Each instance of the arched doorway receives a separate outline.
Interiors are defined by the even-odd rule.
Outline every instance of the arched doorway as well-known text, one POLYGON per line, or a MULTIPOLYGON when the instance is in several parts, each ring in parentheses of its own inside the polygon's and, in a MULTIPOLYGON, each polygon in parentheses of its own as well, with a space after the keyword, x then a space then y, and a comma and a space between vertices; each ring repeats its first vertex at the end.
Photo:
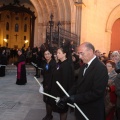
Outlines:
POLYGON ((112 27, 111 41, 110 51, 111 49, 111 51, 120 50, 120 18, 118 19, 114 22, 114 23, 112 27))

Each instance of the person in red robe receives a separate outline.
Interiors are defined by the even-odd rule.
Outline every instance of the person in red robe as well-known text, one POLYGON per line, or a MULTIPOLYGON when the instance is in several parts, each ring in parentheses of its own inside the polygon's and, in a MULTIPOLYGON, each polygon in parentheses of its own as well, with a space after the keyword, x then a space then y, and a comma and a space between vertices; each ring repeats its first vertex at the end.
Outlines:
POLYGON ((22 50, 18 50, 18 57, 19 55, 18 60, 15 64, 17 67, 17 79, 16 84, 19 85, 25 85, 27 83, 26 72, 25 60, 25 56, 22 54, 22 50))

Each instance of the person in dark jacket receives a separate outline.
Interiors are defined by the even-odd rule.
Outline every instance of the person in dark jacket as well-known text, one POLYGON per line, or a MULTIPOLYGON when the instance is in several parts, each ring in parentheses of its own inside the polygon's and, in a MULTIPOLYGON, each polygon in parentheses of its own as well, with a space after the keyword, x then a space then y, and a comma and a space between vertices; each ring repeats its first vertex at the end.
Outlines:
POLYGON ((40 47, 38 47, 38 50, 36 60, 36 65, 37 63, 36 70, 36 78, 40 78, 41 72, 40 67, 41 69, 42 61, 42 53, 40 47))
POLYGON ((120 120, 120 73, 116 76, 115 81, 115 87, 116 89, 115 90, 117 97, 116 110, 116 112, 117 120, 120 120))
MULTIPOLYGON (((52 76, 54 71, 56 67, 56 62, 52 57, 52 51, 50 49, 46 49, 44 52, 44 56, 45 60, 43 64, 43 68, 42 66, 43 70, 43 83, 42 81, 43 84, 44 92, 50 94, 51 87, 52 83, 52 76)), ((43 98, 43 100, 46 104, 46 116, 41 120, 47 120, 52 119, 53 115, 52 117, 52 113, 51 106, 48 104, 50 104, 49 97, 48 97, 44 95, 43 98)))
POLYGON ((5 49, 2 49, 1 53, 0 54, 0 77, 4 77, 5 75, 5 68, 7 64, 7 58, 5 54, 5 49))
POLYGON ((32 49, 32 55, 31 62, 32 62, 36 64, 36 61, 38 49, 39 48, 35 47, 32 49))
POLYGON ((18 50, 18 57, 19 55, 18 60, 16 63, 14 63, 17 67, 17 79, 16 84, 19 85, 25 85, 27 82, 26 74, 26 70, 25 61, 26 61, 25 57, 22 53, 22 50, 18 50))
POLYGON ((73 66, 74 66, 74 70, 75 82, 78 78, 80 67, 80 60, 78 55, 74 53, 72 56, 73 66))
MULTIPOLYGON (((64 102, 65 104, 68 102, 76 103, 83 112, 87 117, 90 120, 104 120, 105 118, 105 109, 104 100, 105 92, 108 81, 108 74, 106 66, 95 56, 94 51, 95 53, 95 49, 94 47, 91 43, 87 42, 85 42, 80 45, 77 50, 79 57, 85 64, 80 69, 79 76, 77 81, 69 91, 68 94, 69 92, 70 97, 66 97, 66 96, 60 99, 60 100, 58 103, 59 105, 64 102)), ((81 114, 77 108, 75 110, 75 114, 76 120, 86 120, 82 114, 81 114)))

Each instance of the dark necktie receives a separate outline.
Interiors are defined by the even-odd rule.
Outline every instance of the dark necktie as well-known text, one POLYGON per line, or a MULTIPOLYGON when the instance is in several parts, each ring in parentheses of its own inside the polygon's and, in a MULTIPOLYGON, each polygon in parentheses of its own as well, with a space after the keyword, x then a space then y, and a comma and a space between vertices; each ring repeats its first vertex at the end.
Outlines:
POLYGON ((89 67, 88 66, 88 64, 85 64, 85 68, 89 67))
POLYGON ((85 73, 88 66, 88 64, 85 64, 83 74, 83 77, 85 73))

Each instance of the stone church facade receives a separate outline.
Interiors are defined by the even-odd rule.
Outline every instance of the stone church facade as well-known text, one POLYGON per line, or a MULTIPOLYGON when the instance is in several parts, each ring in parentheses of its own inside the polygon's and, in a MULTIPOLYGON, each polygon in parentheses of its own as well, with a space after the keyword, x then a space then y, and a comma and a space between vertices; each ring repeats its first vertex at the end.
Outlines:
MULTIPOLYGON (((114 37, 119 31, 118 27, 114 28, 113 30, 113 26, 118 19, 119 21, 120 15, 120 0, 29 0, 22 0, 21 4, 35 12, 36 20, 35 18, 34 38, 33 46, 39 46, 46 41, 46 28, 49 27, 50 16, 52 12, 54 17, 53 19, 54 23, 54 27, 58 27, 57 26, 59 20, 62 26, 62 28, 71 32, 72 33, 77 34, 78 38, 77 44, 88 41, 89 42, 93 43, 93 44, 97 50, 98 49, 102 52, 108 53, 111 50, 118 50, 120 49, 119 40, 118 38, 120 37, 118 33, 118 37, 114 37)), ((4 45, 3 42, 4 37, 0 35, 0 42, 1 46, 4 45)), ((29 33, 25 34, 21 33, 21 35, 25 36, 27 36, 28 42, 29 40, 29 33)), ((0 0, 1 7, 4 0, 0 0)), ((11 42, 11 44, 15 44, 15 40, 11 42)), ((12 0, 7 0, 8 3, 8 1, 12 2, 12 0)), ((13 33, 10 34, 16 35, 17 34, 13 33)), ((22 36, 21 41, 24 40, 22 36)), ((6 22, 4 22, 4 25, 6 25, 6 22)), ((28 29, 29 27, 29 21, 28 23, 28 29)), ((20 42, 20 43, 24 44, 24 42, 20 42)), ((14 39, 9 36, 9 40, 10 38, 14 39)))

